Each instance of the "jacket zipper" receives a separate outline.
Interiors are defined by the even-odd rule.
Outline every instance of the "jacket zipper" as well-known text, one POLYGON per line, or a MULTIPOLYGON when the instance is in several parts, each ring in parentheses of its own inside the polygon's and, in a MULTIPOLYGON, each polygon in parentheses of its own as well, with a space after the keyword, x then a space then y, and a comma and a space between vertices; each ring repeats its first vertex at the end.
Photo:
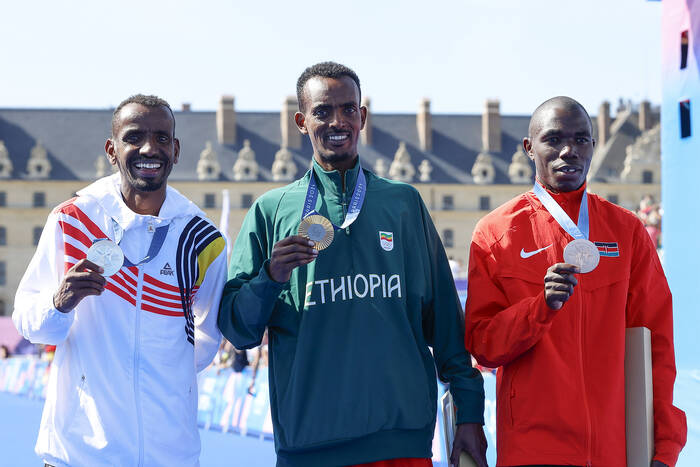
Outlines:
POLYGON ((144 275, 143 266, 138 266, 137 294, 135 312, 136 310, 135 331, 134 366, 134 390, 138 431, 138 445, 139 447, 138 466, 143 466, 144 458, 144 450, 143 429, 142 412, 140 396, 139 366, 140 354, 140 322, 142 298, 143 277, 144 275))
POLYGON ((583 357, 584 333, 584 314, 583 291, 581 287, 581 278, 579 275, 578 284, 581 298, 579 301, 579 325, 580 329, 579 342, 579 357, 584 406, 586 423, 586 436, 585 440, 586 462, 586 467, 591 467, 591 422, 587 395, 583 357))
MULTIPOLYGON (((342 215, 341 222, 344 222, 345 217, 347 213, 347 202, 346 195, 345 191, 343 191, 341 205, 342 203, 342 215)), ((349 226, 345 228, 345 231, 346 235, 350 235, 350 230, 349 226)))

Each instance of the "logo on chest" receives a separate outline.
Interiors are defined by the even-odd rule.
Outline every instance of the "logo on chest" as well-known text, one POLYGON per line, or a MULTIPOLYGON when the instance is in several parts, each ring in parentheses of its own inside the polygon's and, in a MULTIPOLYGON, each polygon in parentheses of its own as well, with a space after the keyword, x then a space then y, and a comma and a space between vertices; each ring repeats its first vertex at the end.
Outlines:
POLYGON ((520 256, 521 258, 526 259, 531 257, 551 247, 553 244, 548 245, 542 248, 530 251, 525 251, 523 247, 523 249, 521 249, 520 256))
POLYGON ((174 275, 174 271, 169 264, 169 263, 166 262, 166 263, 160 271, 160 273, 161 275, 172 276, 174 275))
POLYGON ((385 251, 389 251, 393 250, 394 246, 393 232, 379 231, 379 241, 381 246, 385 251))

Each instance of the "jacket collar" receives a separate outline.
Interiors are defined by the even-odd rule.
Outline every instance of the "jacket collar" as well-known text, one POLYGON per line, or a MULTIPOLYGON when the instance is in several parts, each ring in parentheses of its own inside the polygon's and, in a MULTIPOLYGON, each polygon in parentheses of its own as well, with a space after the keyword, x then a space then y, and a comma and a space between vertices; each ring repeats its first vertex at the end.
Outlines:
POLYGON ((92 198, 102 209, 125 230, 135 224, 148 220, 156 227, 167 224, 177 217, 196 215, 205 216, 200 209, 171 186, 167 186, 165 200, 157 216, 144 215, 138 214, 129 209, 123 200, 121 193, 121 175, 117 173, 100 179, 77 192, 78 195, 92 198))
MULTIPOLYGON (((543 187, 562 208, 573 221, 577 223, 579 211, 582 198, 587 186, 586 181, 579 189, 567 192, 559 192, 557 193, 550 190, 538 181, 535 181, 543 187)), ((589 203, 589 209, 590 207, 590 201, 589 203)))
MULTIPOLYGON (((319 190, 322 194, 327 195, 342 196, 343 192, 342 185, 342 177, 339 171, 335 170, 331 171, 325 171, 313 158, 313 170, 315 174, 319 190)), ((358 156, 356 163, 352 168, 346 171, 344 175, 346 184, 345 187, 345 192, 349 197, 352 193, 356 183, 360 165, 358 156)), ((310 170, 308 173, 310 177, 310 170)))

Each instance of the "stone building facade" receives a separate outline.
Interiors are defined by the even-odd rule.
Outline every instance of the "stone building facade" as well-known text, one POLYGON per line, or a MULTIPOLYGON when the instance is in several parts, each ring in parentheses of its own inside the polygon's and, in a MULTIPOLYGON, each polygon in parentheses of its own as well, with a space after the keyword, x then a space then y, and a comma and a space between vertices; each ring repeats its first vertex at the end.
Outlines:
MULTIPOLYGON (((421 100, 416 114, 371 114, 362 133, 359 150, 363 165, 382 176, 405 181, 417 187, 431 213, 448 255, 466 266, 467 249, 474 226, 485 213, 531 187, 535 168, 519 146, 527 131, 529 116, 501 115, 499 101, 488 100, 481 115, 447 115, 430 113, 430 100, 421 100)), ((16 287, 35 249, 42 228, 51 209, 94 180, 115 170, 103 154, 104 141, 109 135, 112 110, 0 109, 0 314, 11 314, 16 287)), ((250 204, 263 193, 297 178, 309 168, 312 151, 309 141, 298 132, 292 118, 298 106, 294 97, 285 98, 280 112, 237 112, 233 96, 222 96, 216 112, 195 112, 186 107, 175 113, 182 154, 171 175, 170 183, 200 206, 217 224, 221 216, 224 190, 228 190, 229 205, 228 237, 233 241, 250 204)), ((636 106, 622 102, 612 118, 609 103, 603 103, 594 122, 594 134, 599 141, 591 167, 588 189, 632 210, 645 193, 660 199, 659 113, 644 102, 636 106)))

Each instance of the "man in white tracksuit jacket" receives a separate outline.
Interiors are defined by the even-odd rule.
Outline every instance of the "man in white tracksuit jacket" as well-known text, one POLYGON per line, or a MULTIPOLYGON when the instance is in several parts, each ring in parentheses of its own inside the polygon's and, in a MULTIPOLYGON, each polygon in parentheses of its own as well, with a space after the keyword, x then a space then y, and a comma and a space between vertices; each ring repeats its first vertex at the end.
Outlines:
POLYGON ((226 251, 224 238, 193 203, 167 185, 167 178, 179 155, 179 141, 174 137, 175 121, 168 103, 154 96, 135 95, 121 103, 114 112, 111 137, 105 146, 110 162, 118 167, 119 173, 96 181, 53 210, 47 221, 36 252, 17 290, 13 320, 21 334, 33 342, 57 345, 35 452, 50 466, 198 466, 200 444, 197 423, 197 373, 209 364, 217 350, 221 337, 216 324, 221 292, 226 279, 226 251), (85 258, 90 245, 101 239, 109 239, 121 246, 126 262, 114 275, 103 277, 101 267, 85 258))

